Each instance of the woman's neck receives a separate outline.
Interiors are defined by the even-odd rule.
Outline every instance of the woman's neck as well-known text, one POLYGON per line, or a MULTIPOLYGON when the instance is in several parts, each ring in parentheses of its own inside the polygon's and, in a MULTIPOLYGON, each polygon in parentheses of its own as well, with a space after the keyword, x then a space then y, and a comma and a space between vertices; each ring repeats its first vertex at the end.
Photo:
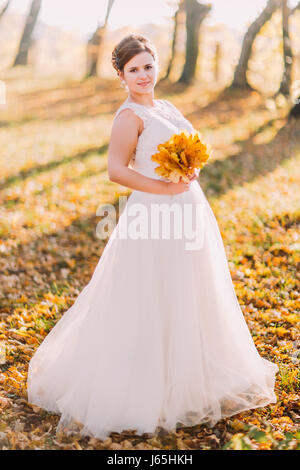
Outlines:
POLYGON ((141 105, 150 107, 154 107, 155 103, 155 100, 153 94, 149 95, 146 95, 142 97, 143 99, 140 98, 140 96, 128 95, 128 97, 126 101, 133 102, 141 105))

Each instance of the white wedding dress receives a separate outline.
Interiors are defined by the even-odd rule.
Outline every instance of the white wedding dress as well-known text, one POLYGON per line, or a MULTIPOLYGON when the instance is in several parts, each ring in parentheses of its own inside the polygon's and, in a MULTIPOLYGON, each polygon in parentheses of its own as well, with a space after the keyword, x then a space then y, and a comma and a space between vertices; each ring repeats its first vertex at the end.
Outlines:
MULTIPOLYGON (((222 239, 216 219, 199 183, 196 179, 187 191, 177 195, 160 195, 133 190, 106 245, 89 283, 84 287, 74 303, 64 314, 37 349, 29 364, 27 388, 29 402, 50 411, 61 414, 57 429, 69 430, 79 425, 80 433, 104 439, 112 431, 135 430, 139 433, 156 433, 160 427, 170 431, 181 425, 188 426, 206 422, 212 426, 220 419, 248 409, 260 407, 276 402, 274 387, 277 365, 261 357, 256 349, 236 296, 232 282, 222 239), (193 249, 187 249, 186 238, 141 238, 120 236, 121 230, 125 233, 137 204, 147 209, 161 203, 168 208, 174 203, 182 209, 185 205, 202 207, 197 220, 200 227, 201 243, 193 249)), ((135 158, 130 164, 134 170, 152 178, 161 179, 153 170, 158 165, 151 160, 151 155, 157 152, 157 145, 164 142, 182 129, 193 130, 193 126, 172 103, 165 100, 155 100, 155 106, 149 107, 126 101, 117 110, 115 117, 125 108, 131 108, 144 121, 144 129, 138 140, 135 158)))

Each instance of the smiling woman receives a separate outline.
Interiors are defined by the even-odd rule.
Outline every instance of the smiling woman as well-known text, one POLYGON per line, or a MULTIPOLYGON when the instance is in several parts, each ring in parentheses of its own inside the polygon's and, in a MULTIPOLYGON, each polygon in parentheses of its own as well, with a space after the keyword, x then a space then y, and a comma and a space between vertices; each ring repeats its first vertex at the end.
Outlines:
POLYGON ((129 95, 115 113, 109 145, 108 160, 109 178, 133 190, 106 245, 89 283, 82 291, 70 309, 66 312, 37 349, 29 364, 28 377, 28 401, 61 414, 58 429, 80 425, 80 433, 105 438, 113 431, 135 430, 139 433, 155 433, 162 428, 171 432, 178 426, 191 426, 206 422, 213 426, 221 418, 276 402, 274 387, 277 365, 260 356, 255 346, 235 293, 219 228, 213 212, 195 175, 187 183, 164 180, 156 172, 156 164, 151 158, 159 146, 184 129, 191 134, 194 130, 193 126, 172 103, 164 99, 154 99, 157 71, 155 48, 146 37, 133 34, 125 38, 114 48, 112 60, 119 76, 128 85, 129 95), (136 156, 133 168, 128 167, 135 148, 136 156), (176 224, 169 224, 171 210, 176 219, 176 224), (136 209, 141 210, 141 217, 135 217, 136 209), (141 122, 144 131, 139 135, 141 122), (144 234, 150 225, 151 233, 144 234), (160 213, 163 227, 160 231, 160 213), (126 223, 133 214, 134 220, 126 223), (197 223, 193 224, 195 211, 197 223), (183 229, 177 232, 179 223, 183 229))
POLYGON ((159 67, 158 66, 158 57, 156 49, 153 44, 148 41, 144 36, 136 34, 125 38, 115 47, 112 53, 112 65, 116 70, 123 84, 126 84, 128 90, 131 89, 131 95, 134 101, 143 105, 154 106, 153 89, 157 79, 159 67), (140 95, 140 89, 147 90, 144 94, 140 95))

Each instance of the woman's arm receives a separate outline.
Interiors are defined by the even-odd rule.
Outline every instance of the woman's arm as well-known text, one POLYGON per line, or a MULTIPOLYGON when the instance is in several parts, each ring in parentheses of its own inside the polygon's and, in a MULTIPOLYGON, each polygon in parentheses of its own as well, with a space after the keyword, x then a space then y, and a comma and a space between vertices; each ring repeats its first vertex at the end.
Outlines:
POLYGON ((137 144, 139 132, 143 126, 143 121, 130 109, 124 109, 114 121, 111 133, 108 154, 108 174, 111 181, 118 183, 129 188, 145 192, 157 194, 177 194, 189 189, 189 183, 180 182, 176 184, 171 182, 167 182, 147 177, 128 167, 130 161, 137 144))

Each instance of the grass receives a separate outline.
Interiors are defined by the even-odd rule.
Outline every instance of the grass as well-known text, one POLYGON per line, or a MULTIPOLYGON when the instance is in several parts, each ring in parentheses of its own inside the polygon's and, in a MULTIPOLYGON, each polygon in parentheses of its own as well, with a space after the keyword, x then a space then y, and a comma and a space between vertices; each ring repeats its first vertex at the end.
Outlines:
POLYGON ((286 120, 288 108, 268 106, 269 99, 256 92, 234 93, 212 92, 196 85, 185 89, 163 84, 157 88, 157 98, 170 99, 201 132, 214 148, 213 158, 200 174, 199 182, 210 203, 219 224, 236 293, 259 354, 280 365, 275 387, 278 403, 259 409, 251 410, 221 421, 213 428, 201 425, 157 437, 137 436, 132 432, 114 433, 104 441, 78 436, 55 436, 55 427, 60 417, 27 404, 26 385, 28 363, 37 347, 89 280, 106 243, 96 237, 97 207, 103 203, 116 203, 117 194, 130 194, 128 189, 109 181, 107 174, 107 151, 113 114, 126 97, 113 81, 96 79, 84 81, 44 79, 40 82, 27 74, 18 76, 14 70, 14 80, 7 82, 9 100, 7 107, 0 110, 1 178, 0 280, 3 291, 0 306, 0 340, 5 344, 6 362, 1 364, 0 423, 0 447, 8 449, 42 448, 47 449, 139 449, 295 449, 299 440, 299 416, 300 400, 299 377, 299 244, 300 124, 286 120))

